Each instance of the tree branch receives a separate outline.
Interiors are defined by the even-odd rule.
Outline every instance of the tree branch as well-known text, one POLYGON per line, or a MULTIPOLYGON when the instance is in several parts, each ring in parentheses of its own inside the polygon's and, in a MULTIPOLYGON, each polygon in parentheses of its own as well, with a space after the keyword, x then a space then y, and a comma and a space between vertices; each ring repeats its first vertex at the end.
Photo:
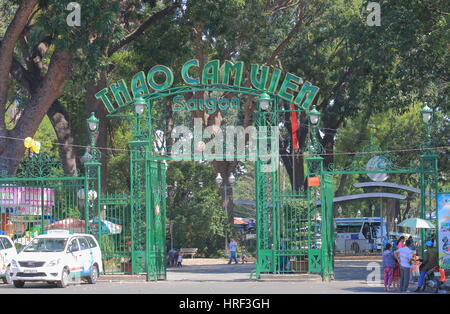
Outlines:
POLYGON ((156 13, 150 17, 141 24, 132 32, 120 41, 118 45, 112 48, 107 52, 107 56, 109 57, 122 48, 134 40, 139 36, 149 27, 159 20, 166 16, 172 14, 181 4, 179 0, 175 0, 174 4, 156 13))
POLYGON ((295 26, 293 27, 287 36, 278 46, 273 52, 271 56, 266 64, 270 66, 271 65, 272 65, 275 60, 290 41, 291 41, 295 34, 297 34, 303 24, 304 20, 304 7, 302 4, 299 9, 299 11, 295 26))

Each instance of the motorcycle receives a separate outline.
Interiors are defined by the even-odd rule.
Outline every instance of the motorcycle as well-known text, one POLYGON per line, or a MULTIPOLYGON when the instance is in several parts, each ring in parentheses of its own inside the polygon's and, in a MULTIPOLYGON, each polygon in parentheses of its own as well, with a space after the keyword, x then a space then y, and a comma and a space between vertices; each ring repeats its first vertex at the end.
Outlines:
POLYGON ((436 294, 444 284, 446 279, 445 276, 445 270, 438 267, 433 267, 435 268, 431 269, 426 273, 423 286, 422 291, 424 291, 428 288, 432 290, 436 294))

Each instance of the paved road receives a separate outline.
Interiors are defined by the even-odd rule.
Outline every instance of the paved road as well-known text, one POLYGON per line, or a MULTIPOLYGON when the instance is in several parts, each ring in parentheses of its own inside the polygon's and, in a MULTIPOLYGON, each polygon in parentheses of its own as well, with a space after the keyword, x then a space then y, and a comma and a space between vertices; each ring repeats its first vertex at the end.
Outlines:
POLYGON ((281 293, 285 294, 312 293, 384 293, 383 288, 380 284, 380 280, 377 282, 367 281, 368 274, 372 274, 371 278, 376 278, 377 271, 381 275, 377 279, 383 279, 379 268, 375 264, 368 265, 379 260, 375 259, 357 259, 355 260, 337 260, 335 266, 336 280, 330 283, 311 281, 306 282, 292 281, 249 281, 250 273, 254 268, 254 264, 224 265, 194 265, 181 268, 169 268, 166 281, 152 282, 140 282, 136 281, 120 282, 100 282, 95 285, 84 284, 71 286, 65 289, 61 289, 40 283, 26 283, 25 288, 17 289, 10 285, 0 285, 0 294, 5 293, 41 294, 70 293, 100 294, 105 293, 131 293, 170 294, 274 294, 281 293))

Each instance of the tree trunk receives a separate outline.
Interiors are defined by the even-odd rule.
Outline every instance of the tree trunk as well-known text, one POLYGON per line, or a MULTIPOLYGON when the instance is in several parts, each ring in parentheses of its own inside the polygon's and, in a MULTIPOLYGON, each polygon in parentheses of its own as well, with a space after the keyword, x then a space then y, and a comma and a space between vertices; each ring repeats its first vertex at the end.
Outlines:
POLYGON ((7 132, 8 137, 0 147, 0 169, 5 170, 10 174, 14 174, 18 165, 22 158, 25 150, 22 139, 29 137, 33 137, 44 117, 54 101, 61 95, 65 81, 69 78, 70 64, 70 54, 66 51, 55 51, 53 55, 46 75, 37 89, 32 95, 30 102, 26 105, 19 120, 13 129, 7 132))
POLYGON ((67 175, 74 175, 77 169, 76 154, 75 149, 72 145, 74 144, 74 137, 72 133, 72 129, 68 117, 68 115, 62 104, 58 101, 54 101, 51 106, 47 113, 47 115, 49 118, 55 131, 59 145, 60 156, 64 169, 64 173, 67 175))
MULTIPOLYGON (((0 49, 0 137, 0 155, 4 154, 5 147, 11 148, 7 143, 12 140, 6 138, 9 132, 6 128, 5 117, 6 109, 6 105, 8 97, 9 80, 9 76, 12 65, 14 51, 16 44, 19 39, 21 34, 26 26, 34 8, 37 4, 39 0, 23 0, 18 8, 12 21, 9 25, 1 42, 0 49)), ((0 170, 10 170, 10 168, 3 168, 3 165, 11 163, 14 164, 13 160, 7 162, 5 158, 4 161, 1 165, 0 170)))

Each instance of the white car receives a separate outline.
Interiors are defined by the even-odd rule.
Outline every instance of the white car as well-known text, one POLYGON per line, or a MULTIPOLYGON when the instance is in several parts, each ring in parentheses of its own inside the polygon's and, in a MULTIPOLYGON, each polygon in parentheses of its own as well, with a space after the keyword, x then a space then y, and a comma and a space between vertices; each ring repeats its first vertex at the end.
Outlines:
POLYGON ((5 284, 12 284, 11 275, 11 268, 10 266, 13 259, 17 258, 17 252, 12 240, 8 236, 0 235, 0 277, 5 284))
POLYGON ((102 270, 102 259, 100 247, 94 236, 87 234, 72 234, 64 230, 53 230, 37 237, 25 247, 11 263, 12 279, 15 287, 22 288, 27 281, 31 282, 42 281, 50 283, 55 283, 59 288, 64 288, 71 282, 83 279, 91 284, 95 284, 102 270))

